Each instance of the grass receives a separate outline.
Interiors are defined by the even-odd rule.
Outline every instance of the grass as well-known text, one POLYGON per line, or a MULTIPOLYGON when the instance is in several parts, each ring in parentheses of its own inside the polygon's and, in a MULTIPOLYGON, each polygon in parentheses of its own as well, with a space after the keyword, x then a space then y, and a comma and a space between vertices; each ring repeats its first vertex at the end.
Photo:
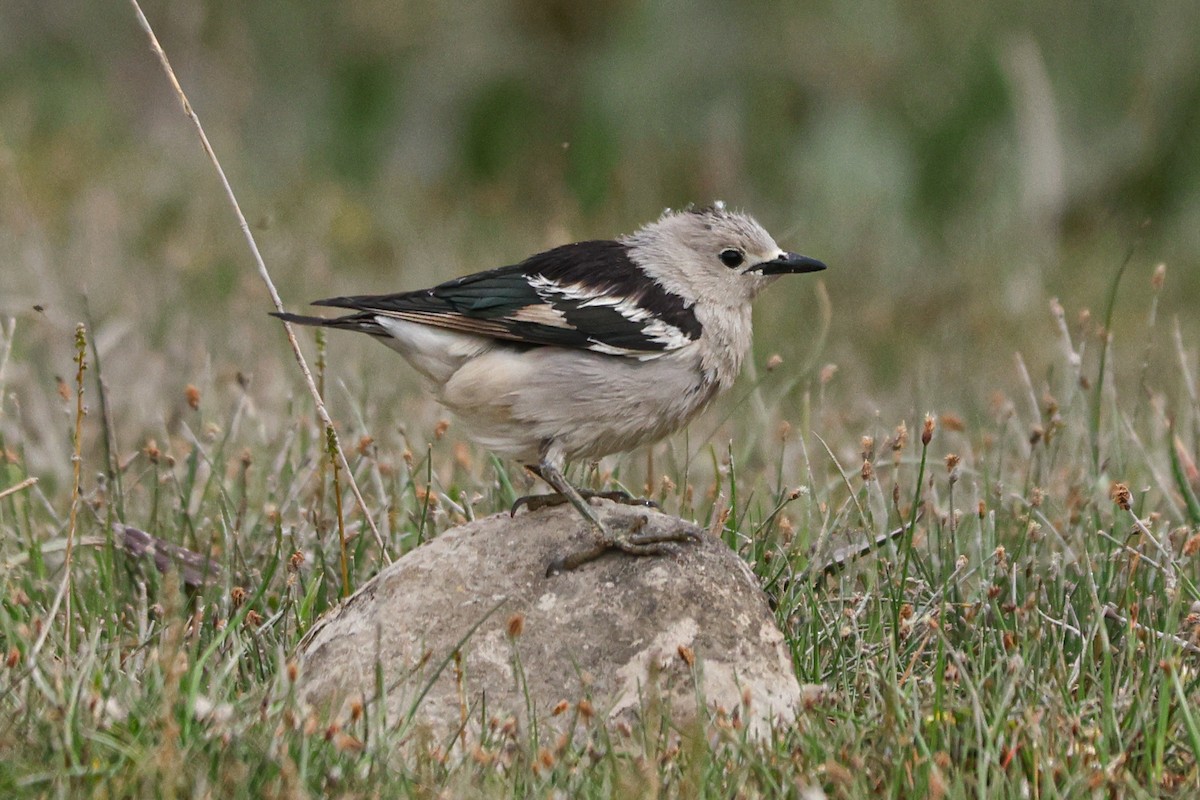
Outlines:
MULTIPOLYGON (((545 750, 511 727, 467 752, 445 752, 370 705, 341 721, 319 719, 295 700, 291 651, 317 616, 384 566, 385 554, 366 529, 364 512, 329 465, 328 438, 307 402, 283 402, 279 424, 266 434, 245 424, 247 402, 220 408, 215 386, 189 386, 188 408, 168 446, 124 442, 102 409, 106 381, 83 325, 76 332, 74 379, 42 399, 71 419, 71 447, 60 456, 78 478, 57 486, 26 470, 35 437, 15 403, 6 403, 0 495, 0 563, 5 564, 0 630, 0 791, 6 796, 547 795, 798 796, 809 786, 833 796, 1190 796, 1199 785, 1200 594, 1196 587, 1200 517, 1197 513, 1195 353, 1147 315, 1144 352, 1172 349, 1179 370, 1138 368, 1122 379, 1115 338, 1088 320, 1071 325, 1053 302, 1043 380, 1020 368, 977 424, 948 413, 859 427, 838 421, 839 397, 788 388, 780 371, 763 374, 748 390, 765 401, 747 426, 779 434, 734 440, 726 446, 682 436, 643 456, 607 459, 583 478, 649 489, 671 510, 706 521, 721 514, 725 540, 751 562, 776 608, 801 683, 819 685, 796 726, 759 745, 747 741, 735 718, 716 718, 708 741, 649 717, 641 730, 595 730, 591 741, 545 750), (181 563, 163 572, 121 547, 126 524, 203 555, 214 578, 183 584, 181 563), (856 538, 914 521, 912 535, 813 584, 811 566, 856 538)), ((371 408, 358 407, 342 431, 351 468, 392 558, 467 517, 504 509, 524 478, 469 448, 441 423, 407 449, 393 449, 371 408)), ((0 346, 6 365, 23 328, 10 320, 0 346)))

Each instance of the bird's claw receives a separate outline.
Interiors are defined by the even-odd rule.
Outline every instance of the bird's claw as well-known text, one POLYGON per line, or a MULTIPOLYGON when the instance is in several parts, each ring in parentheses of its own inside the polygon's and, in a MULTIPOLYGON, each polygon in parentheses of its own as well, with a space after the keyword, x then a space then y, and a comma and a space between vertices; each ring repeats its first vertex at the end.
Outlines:
MULTIPOLYGON (((623 490, 596 491, 586 490, 579 490, 580 496, 586 501, 594 498, 605 499, 624 505, 661 509, 660 505, 652 499, 635 497, 623 490)), ((557 492, 548 494, 523 496, 516 499, 510 509, 510 516, 515 516, 520 509, 524 508, 531 512, 544 508, 559 506, 571 501, 563 495, 557 492)))
POLYGON ((647 530, 648 517, 638 516, 626 530, 616 533, 603 529, 595 542, 583 548, 555 558, 547 565, 546 577, 573 570, 600 557, 611 550, 617 550, 638 557, 649 556, 670 555, 678 552, 678 544, 696 544, 702 541, 702 534, 699 528, 692 526, 678 527, 667 530, 647 530))

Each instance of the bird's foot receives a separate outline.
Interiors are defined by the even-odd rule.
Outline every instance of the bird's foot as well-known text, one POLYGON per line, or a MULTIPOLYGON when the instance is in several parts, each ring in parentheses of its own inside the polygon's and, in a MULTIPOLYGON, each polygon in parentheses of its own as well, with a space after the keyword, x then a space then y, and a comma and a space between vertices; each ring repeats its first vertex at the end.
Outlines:
MULTIPOLYGON (((597 491, 582 489, 578 491, 581 497, 586 501, 594 498, 605 499, 624 505, 637 506, 659 509, 659 504, 652 499, 635 497, 623 490, 597 491)), ((571 502, 569 498, 558 492, 548 494, 538 495, 530 495, 519 497, 513 504, 510 510, 510 515, 514 516, 522 507, 531 512, 544 508, 558 506, 571 502)))
POLYGON ((681 522, 670 528, 647 530, 648 518, 642 514, 625 524, 625 529, 614 533, 608 525, 600 529, 595 542, 583 548, 553 559, 549 564, 546 571, 547 577, 568 571, 572 571, 612 550, 618 550, 634 556, 668 555, 677 552, 676 544, 696 544, 701 541, 702 533, 698 527, 681 522))

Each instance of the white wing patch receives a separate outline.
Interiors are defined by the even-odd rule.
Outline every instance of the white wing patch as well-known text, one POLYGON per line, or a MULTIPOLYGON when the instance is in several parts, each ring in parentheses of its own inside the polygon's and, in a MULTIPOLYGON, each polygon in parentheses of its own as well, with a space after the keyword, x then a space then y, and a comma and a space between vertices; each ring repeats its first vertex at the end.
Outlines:
POLYGON ((578 283, 560 283, 540 275, 532 275, 527 279, 539 296, 547 302, 546 306, 527 307, 513 317, 519 319, 528 310, 531 316, 552 312, 558 322, 550 323, 540 318, 530 320, 567 328, 573 328, 563 314, 549 304, 556 301, 573 303, 580 307, 607 307, 618 313, 625 319, 640 326, 642 335, 649 341, 658 344, 662 348, 651 351, 620 347, 590 338, 588 349, 604 354, 637 358, 641 360, 652 360, 692 343, 692 339, 681 329, 656 317, 652 312, 630 297, 601 293, 597 287, 578 283))
POLYGON ((531 323, 571 330, 575 329, 567 320, 560 310, 547 303, 524 306, 511 315, 511 320, 531 323))
POLYGON ((665 350, 674 350, 689 344, 692 340, 677 327, 653 316, 651 312, 630 299, 610 296, 598 296, 582 302, 580 306, 609 306, 630 322, 641 323, 643 333, 647 338, 662 345, 665 350))
POLYGON ((601 296, 597 294, 594 288, 581 284, 563 284, 539 274, 532 274, 527 277, 527 281, 539 296, 548 301, 558 298, 571 301, 582 302, 601 296))

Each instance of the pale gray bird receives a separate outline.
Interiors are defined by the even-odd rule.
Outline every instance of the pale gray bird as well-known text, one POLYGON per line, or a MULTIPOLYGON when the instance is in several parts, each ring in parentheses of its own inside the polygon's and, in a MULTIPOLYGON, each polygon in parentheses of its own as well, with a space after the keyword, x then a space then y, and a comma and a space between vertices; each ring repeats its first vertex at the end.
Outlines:
POLYGON ((369 333, 402 355, 428 381, 438 400, 463 420, 481 445, 522 462, 578 510, 597 534, 596 545, 551 562, 548 572, 572 569, 614 548, 636 555, 660 554, 673 542, 694 538, 694 534, 610 529, 574 486, 561 473, 568 460, 595 459, 657 441, 683 427, 734 381, 751 344, 751 300, 780 275, 825 270, 822 262, 783 250, 753 218, 720 205, 667 213, 638 231, 618 239, 567 244, 530 257, 520 263, 461 277, 429 289, 390 295, 337 297, 313 303, 356 311, 336 319, 276 313, 284 321, 369 333))

